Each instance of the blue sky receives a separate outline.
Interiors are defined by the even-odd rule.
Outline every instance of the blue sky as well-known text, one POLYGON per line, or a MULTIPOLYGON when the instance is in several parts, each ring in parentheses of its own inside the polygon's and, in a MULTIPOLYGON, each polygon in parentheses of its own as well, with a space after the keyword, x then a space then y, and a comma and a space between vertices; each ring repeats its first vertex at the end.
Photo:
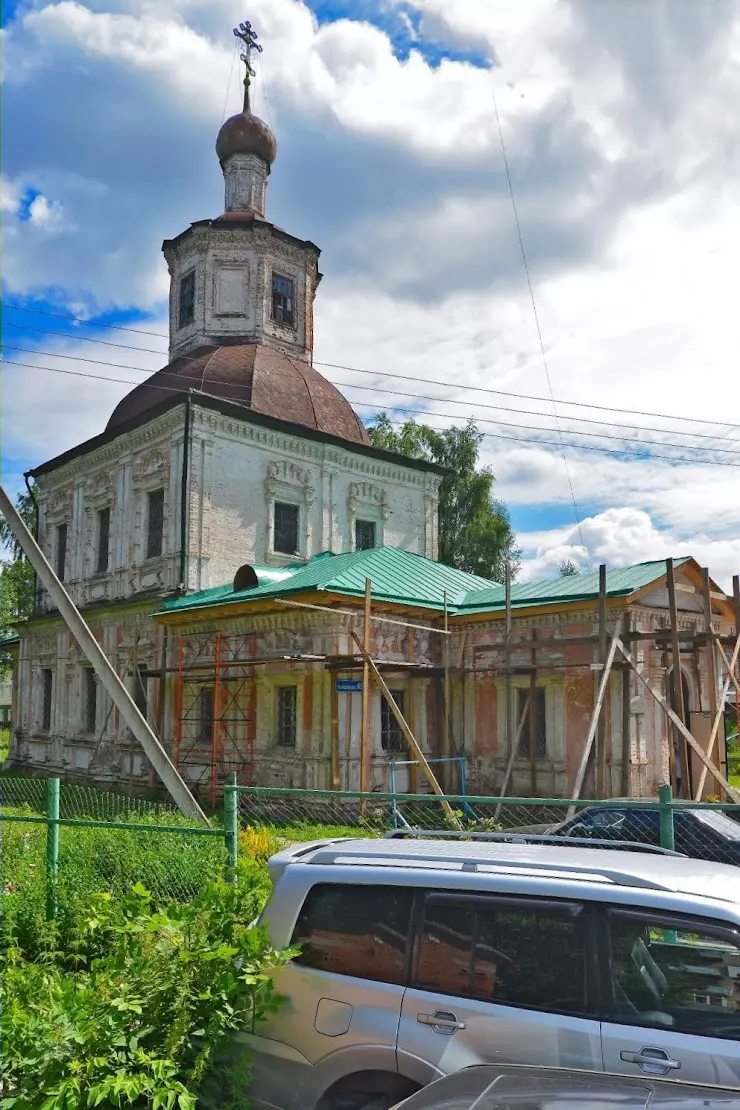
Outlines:
MULTIPOLYGON (((740 144, 733 108, 740 90, 740 3, 563 0, 252 0, 248 13, 264 45, 254 92, 256 108, 275 128, 280 149, 268 190, 268 217, 321 246, 324 278, 316 305, 316 361, 365 417, 376 407, 427 411, 436 426, 473 416, 486 434, 482 447, 525 550, 524 574, 549 574, 563 558, 619 564, 691 551, 723 582, 740 567, 740 521, 735 470, 740 460, 734 333, 740 144), (494 108, 500 117, 546 360, 545 366, 525 275, 494 108)), ((5 482, 18 489, 23 471, 100 430, 127 386, 165 363, 167 275, 160 244, 195 220, 220 213, 223 185, 212 145, 225 113, 239 106, 231 27, 246 15, 233 0, 172 0, 165 6, 137 0, 29 1, 4 5, 3 301, 38 313, 5 310, 1 461, 5 482), (43 313, 83 317, 84 325, 43 313)))

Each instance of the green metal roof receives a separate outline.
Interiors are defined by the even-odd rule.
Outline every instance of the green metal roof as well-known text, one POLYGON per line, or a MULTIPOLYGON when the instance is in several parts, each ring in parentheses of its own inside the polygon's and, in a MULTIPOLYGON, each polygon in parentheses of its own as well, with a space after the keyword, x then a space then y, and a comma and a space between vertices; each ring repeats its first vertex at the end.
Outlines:
MULTIPOLYGON (((215 588, 165 602, 162 611, 171 612, 307 592, 322 591, 360 597, 364 595, 365 579, 371 579, 373 600, 409 604, 442 610, 446 591, 448 606, 452 612, 471 591, 489 589, 495 585, 489 580, 430 560, 398 548, 387 546, 368 550, 338 554, 324 553, 313 558, 303 566, 294 569, 289 578, 279 582, 264 582, 253 588, 235 593, 230 585, 215 588)), ((259 579, 260 568, 255 568, 259 579)))
MULTIPOLYGON (((259 600, 318 591, 362 598, 366 579, 371 579, 373 600, 443 610, 445 593, 450 614, 465 615, 502 611, 505 607, 504 585, 444 565, 395 547, 380 548, 341 554, 323 553, 312 558, 304 565, 279 568, 254 567, 259 583, 255 588, 234 592, 231 584, 166 601, 160 611, 166 613, 186 611, 233 603, 259 600)), ((512 585, 512 608, 591 600, 599 596, 599 571, 512 585)), ((665 575, 665 561, 658 560, 607 571, 607 597, 625 597, 665 575)), ((685 557, 674 560, 677 567, 690 560, 685 557)))
POLYGON ((0 649, 2 649, 17 645, 20 641, 19 633, 14 631, 8 631, 4 632, 0 632, 0 649))
MULTIPOLYGON (((554 604, 580 600, 589 600, 599 596, 599 571, 512 585, 512 608, 538 604, 554 604)), ((665 575, 665 560, 653 560, 607 571, 607 596, 615 598, 627 596, 665 575)), ((496 611, 505 608, 504 588, 499 586, 482 590, 472 590, 458 606, 458 612, 496 611)), ((689 557, 674 559, 674 565, 679 566, 689 561, 689 557)))

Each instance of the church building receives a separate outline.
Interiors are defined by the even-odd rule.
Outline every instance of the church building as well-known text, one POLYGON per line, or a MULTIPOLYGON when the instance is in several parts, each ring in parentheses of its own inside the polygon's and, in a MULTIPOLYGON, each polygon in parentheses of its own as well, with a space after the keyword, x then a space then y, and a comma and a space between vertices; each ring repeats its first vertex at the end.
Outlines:
MULTIPOLYGON (((270 223, 265 213, 267 185, 277 152, 276 136, 250 109, 248 67, 243 110, 223 123, 215 143, 225 188, 224 210, 217 217, 198 221, 162 245, 170 276, 168 365, 134 388, 115 408, 103 432, 33 470, 40 543, 70 595, 156 728, 156 712, 164 713, 161 680, 167 632, 151 619, 163 600, 231 582, 240 565, 298 568, 322 552, 341 553, 389 545, 432 559, 437 557, 438 486, 443 472, 436 466, 372 448, 364 424, 341 393, 313 367, 314 301, 321 280, 318 246, 270 223)), ((115 782, 123 771, 128 734, 45 590, 39 589, 35 617, 22 629, 17 672, 17 717, 10 755, 11 764, 53 771, 88 772, 98 780, 115 782)), ((125 767, 136 781, 150 773, 141 754, 125 767)))

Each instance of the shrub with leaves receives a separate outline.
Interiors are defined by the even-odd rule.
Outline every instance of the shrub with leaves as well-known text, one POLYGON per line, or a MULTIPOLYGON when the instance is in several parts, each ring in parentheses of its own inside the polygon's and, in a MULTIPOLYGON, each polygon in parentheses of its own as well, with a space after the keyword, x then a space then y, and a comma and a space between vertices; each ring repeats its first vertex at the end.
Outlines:
POLYGON ((75 970, 67 970, 50 955, 39 961, 26 960, 17 949, 5 951, 2 1019, 2 1110, 83 1110, 121 1108, 156 1110, 206 1110, 242 1106, 247 1067, 232 1038, 235 1031, 252 1027, 280 1005, 272 984, 272 972, 295 953, 273 951, 263 929, 251 924, 264 898, 260 883, 214 883, 188 904, 156 908, 150 893, 138 884, 128 896, 96 895, 92 902, 75 970))

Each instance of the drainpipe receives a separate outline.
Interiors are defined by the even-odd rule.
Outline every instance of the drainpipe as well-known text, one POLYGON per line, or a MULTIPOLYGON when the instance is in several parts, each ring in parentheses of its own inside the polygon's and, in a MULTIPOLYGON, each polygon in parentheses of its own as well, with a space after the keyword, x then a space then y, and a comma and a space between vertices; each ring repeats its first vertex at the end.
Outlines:
MULTIPOLYGON (((39 529, 39 507, 35 492, 35 488, 30 485, 29 478, 31 471, 26 471, 23 476, 27 491, 34 505, 34 522, 33 537, 38 543, 39 529)), ((38 576, 34 568, 33 593, 34 602, 33 611, 33 616, 38 615, 39 605, 39 591, 38 576)))
POLYGON ((185 416, 183 446, 180 517, 180 562, 179 589, 181 594, 185 594, 187 590, 187 517, 191 427, 192 401, 191 394, 187 393, 185 400, 185 416))

